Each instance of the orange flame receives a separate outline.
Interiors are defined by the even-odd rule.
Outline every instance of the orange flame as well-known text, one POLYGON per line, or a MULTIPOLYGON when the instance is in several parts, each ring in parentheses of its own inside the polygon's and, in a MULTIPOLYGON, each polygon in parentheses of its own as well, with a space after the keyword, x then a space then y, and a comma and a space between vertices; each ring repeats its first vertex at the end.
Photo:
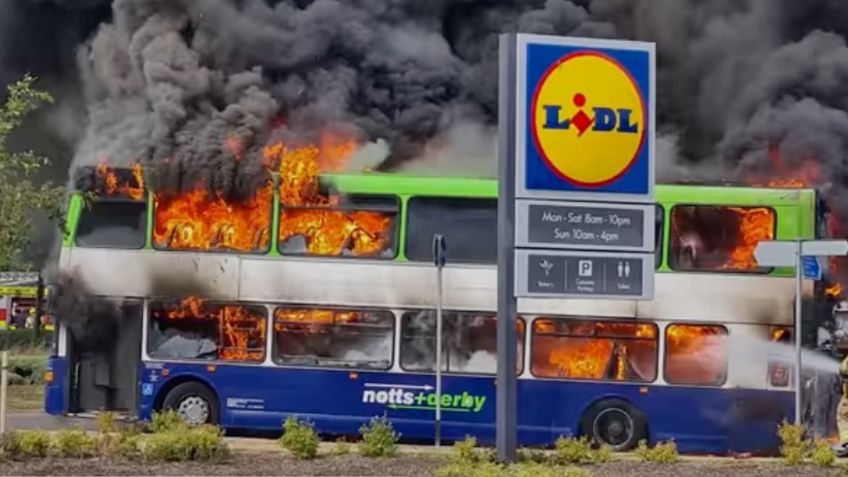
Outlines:
POLYGON ((219 330, 218 351, 218 358, 223 360, 246 361, 261 361, 264 355, 265 347, 265 319, 262 315, 254 314, 246 307, 235 305, 228 305, 204 307, 204 301, 196 297, 187 297, 180 304, 167 310, 166 317, 170 320, 192 319, 201 320, 217 320, 219 330))
POLYGON ((139 163, 134 163, 131 168, 134 184, 129 181, 121 183, 114 169, 104 162, 100 162, 96 167, 96 175, 102 179, 104 183, 102 188, 98 188, 94 191, 100 195, 113 195, 120 194, 135 200, 142 200, 144 196, 144 184, 142 168, 139 163))
POLYGON ((835 299, 839 299, 842 295, 843 290, 841 284, 837 283, 825 288, 825 294, 829 297, 835 299))
POLYGON ((305 244, 305 252, 309 254, 336 256, 349 252, 357 256, 371 256, 382 252, 389 244, 392 214, 367 211, 353 211, 339 210, 339 196, 322 195, 318 178, 320 173, 340 171, 355 150, 356 142, 327 133, 320 138, 319 146, 311 145, 293 148, 277 143, 265 147, 262 154, 263 160, 267 165, 279 162, 280 183, 279 192, 281 205, 278 240, 282 245, 294 237, 303 237, 305 244))
POLYGON ((744 270, 757 269, 758 265, 754 256, 754 250, 760 241, 774 239, 774 216, 771 210, 767 208, 740 208, 730 207, 729 210, 737 214, 739 221, 739 231, 738 240, 722 268, 733 270, 744 270))
POLYGON ((220 197, 209 198, 202 184, 190 191, 176 196, 158 192, 154 197, 154 221, 153 240, 155 246, 164 248, 198 250, 222 249, 226 250, 251 251, 266 250, 269 244, 272 188, 270 183, 258 191, 252 198, 242 202, 229 202, 220 197))
POLYGON ((576 322, 560 323, 560 331, 554 321, 547 320, 538 320, 533 324, 539 335, 565 333, 562 337, 540 340, 534 349, 543 354, 547 352, 547 361, 540 359, 533 359, 534 372, 539 375, 584 379, 604 379, 610 364, 614 364, 612 379, 626 380, 628 364, 637 361, 643 364, 652 363, 655 370, 656 330, 653 325, 643 324, 596 322, 576 322), (631 338, 647 338, 644 340, 635 340, 631 338))
POLYGON ((672 325, 666 328, 667 340, 666 377, 669 382, 681 384, 691 383, 695 384, 714 383, 719 382, 725 367, 724 356, 724 337, 726 333, 723 328, 716 326, 702 325, 672 325))
POLYGON ((337 323, 346 323, 359 321, 363 315, 359 312, 313 309, 285 309, 279 308, 274 311, 275 324, 273 329, 277 332, 281 332, 296 327, 300 329, 306 328, 309 333, 322 332, 327 330, 322 325, 337 323))

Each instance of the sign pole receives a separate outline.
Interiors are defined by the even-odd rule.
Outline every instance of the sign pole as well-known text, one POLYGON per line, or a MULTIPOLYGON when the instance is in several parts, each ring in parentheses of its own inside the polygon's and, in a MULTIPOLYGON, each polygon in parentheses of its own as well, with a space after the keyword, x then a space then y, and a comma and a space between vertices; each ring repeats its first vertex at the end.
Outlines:
POLYGON ((435 447, 440 447, 441 443, 441 404, 442 382, 442 359, 443 339, 442 335, 443 319, 442 315, 443 309, 443 269, 446 262, 446 245, 444 236, 436 234, 433 239, 433 248, 434 260, 437 272, 436 309, 436 376, 435 391, 436 395, 435 418, 435 447))
POLYGON ((514 462, 516 457, 517 427, 516 333, 517 305, 515 295, 515 258, 514 254, 515 234, 515 199, 514 180, 516 172, 516 139, 517 39, 516 34, 501 34, 499 40, 500 55, 499 68, 499 135, 498 150, 499 160, 498 201, 497 322, 496 433, 496 447, 498 459, 503 462, 514 462))
POLYGON ((802 282, 803 274, 802 251, 802 241, 798 239, 796 252, 795 291, 795 348, 796 353, 795 374, 796 389, 795 398, 795 425, 801 425, 801 400, 802 384, 801 380, 802 331, 802 282))

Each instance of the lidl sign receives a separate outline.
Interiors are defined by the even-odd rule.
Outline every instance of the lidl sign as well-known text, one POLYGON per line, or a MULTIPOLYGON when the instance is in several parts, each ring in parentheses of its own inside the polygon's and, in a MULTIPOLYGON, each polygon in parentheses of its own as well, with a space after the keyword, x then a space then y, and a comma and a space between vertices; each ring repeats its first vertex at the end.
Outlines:
POLYGON ((518 35, 517 64, 516 197, 523 198, 573 199, 650 202, 653 198, 654 170, 654 92, 655 58, 654 45, 649 43, 528 35, 518 35))

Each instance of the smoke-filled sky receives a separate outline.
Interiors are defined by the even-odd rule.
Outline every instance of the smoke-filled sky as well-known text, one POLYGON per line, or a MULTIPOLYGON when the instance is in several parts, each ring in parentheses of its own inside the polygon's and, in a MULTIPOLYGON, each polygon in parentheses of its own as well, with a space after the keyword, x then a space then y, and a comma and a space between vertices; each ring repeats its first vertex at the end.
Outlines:
POLYGON ((289 141, 310 140, 319 130, 336 129, 369 143, 384 169, 412 169, 432 172, 492 175, 495 169, 493 134, 496 116, 497 33, 511 31, 657 41, 661 178, 738 179, 738 173, 774 173, 775 163, 767 158, 770 145, 780 152, 787 172, 811 157, 821 165, 818 185, 841 197, 846 180, 843 164, 848 146, 848 2, 835 0, 84 0, 0 0, 0 82, 6 83, 30 70, 61 100, 18 136, 18 145, 31 145, 57 157, 56 175, 65 176, 72 157, 81 165, 103 158, 117 164, 140 160, 157 173, 154 186, 183 187, 204 178, 209 185, 237 194, 252 188, 260 168, 258 150, 272 135, 289 141), (223 143, 234 135, 243 144, 245 159, 237 163, 223 143))

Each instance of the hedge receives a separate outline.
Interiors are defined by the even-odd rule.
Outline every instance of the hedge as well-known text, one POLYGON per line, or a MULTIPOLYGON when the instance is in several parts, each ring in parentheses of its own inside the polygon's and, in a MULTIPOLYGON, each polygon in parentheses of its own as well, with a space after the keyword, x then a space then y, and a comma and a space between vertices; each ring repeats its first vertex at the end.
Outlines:
POLYGON ((48 332, 41 332, 38 337, 34 337, 34 331, 30 329, 23 329, 11 330, 7 329, 5 330, 0 330, 0 350, 28 349, 37 348, 49 349, 50 343, 52 338, 52 334, 48 332))
POLYGON ((43 376, 46 369, 46 357, 42 356, 24 356, 9 356, 9 362, 10 368, 9 383, 13 385, 20 384, 43 384, 43 376))

